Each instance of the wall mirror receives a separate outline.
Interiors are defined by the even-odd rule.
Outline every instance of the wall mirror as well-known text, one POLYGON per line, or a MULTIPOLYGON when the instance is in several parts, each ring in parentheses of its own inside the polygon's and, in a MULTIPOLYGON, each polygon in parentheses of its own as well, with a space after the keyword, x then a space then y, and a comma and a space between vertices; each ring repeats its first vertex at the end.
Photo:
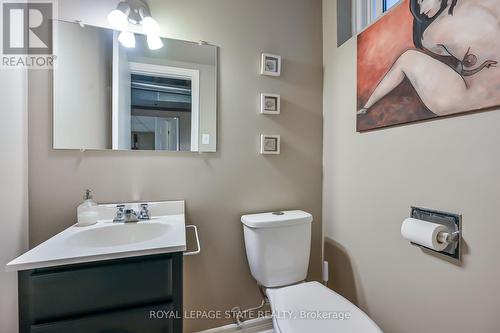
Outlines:
POLYGON ((53 89, 53 149, 126 150, 185 151, 200 152, 216 152, 217 129, 217 99, 218 51, 216 46, 171 39, 162 38, 163 47, 155 50, 149 49, 146 35, 135 34, 135 47, 124 47, 118 40, 119 32, 104 28, 78 24, 73 22, 55 21, 55 53, 57 58, 54 70, 53 89))

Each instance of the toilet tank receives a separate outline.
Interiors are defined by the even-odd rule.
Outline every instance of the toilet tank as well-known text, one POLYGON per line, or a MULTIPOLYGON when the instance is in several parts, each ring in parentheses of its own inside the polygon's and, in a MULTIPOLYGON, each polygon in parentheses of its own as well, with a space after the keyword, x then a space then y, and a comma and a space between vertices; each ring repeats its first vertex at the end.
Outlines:
POLYGON ((247 258, 252 275, 261 286, 268 287, 279 287, 293 284, 305 280, 307 273, 309 262, 311 239, 311 225, 313 218, 311 214, 303 211, 295 210, 289 211, 246 215, 242 216, 241 220, 244 226, 244 235, 247 258))

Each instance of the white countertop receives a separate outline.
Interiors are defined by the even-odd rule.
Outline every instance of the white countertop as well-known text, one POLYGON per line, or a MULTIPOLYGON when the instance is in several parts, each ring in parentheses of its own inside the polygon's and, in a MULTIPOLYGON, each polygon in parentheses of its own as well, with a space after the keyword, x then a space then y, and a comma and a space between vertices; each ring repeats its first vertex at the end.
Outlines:
POLYGON ((108 217, 91 226, 83 227, 71 226, 63 231, 8 263, 5 271, 17 271, 97 261, 167 253, 182 252, 186 250, 184 203, 183 201, 160 203, 151 203, 152 219, 136 223, 114 223, 109 218, 115 211, 114 204, 100 206, 103 210, 100 217, 108 217), (150 228, 148 236, 143 240, 134 238, 135 229, 150 228), (103 231, 96 239, 88 238, 103 231), (105 237, 109 237, 112 244, 108 245, 105 237), (155 212, 166 215, 154 215, 155 212), (117 230, 111 228, 124 228, 117 230), (156 230, 160 230, 156 236, 156 230), (121 231, 115 235, 115 231, 121 231))

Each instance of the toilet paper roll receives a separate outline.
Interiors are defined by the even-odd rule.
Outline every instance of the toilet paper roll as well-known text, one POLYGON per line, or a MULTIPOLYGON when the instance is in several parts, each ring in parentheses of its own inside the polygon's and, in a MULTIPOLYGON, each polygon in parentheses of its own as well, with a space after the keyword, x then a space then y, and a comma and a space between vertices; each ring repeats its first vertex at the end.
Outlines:
POLYGON ((403 223, 401 229, 401 233, 404 238, 412 242, 434 250, 440 252, 444 250, 448 245, 448 243, 440 243, 438 240, 438 234, 441 232, 448 232, 448 229, 443 225, 425 221, 412 218, 407 218, 403 223))

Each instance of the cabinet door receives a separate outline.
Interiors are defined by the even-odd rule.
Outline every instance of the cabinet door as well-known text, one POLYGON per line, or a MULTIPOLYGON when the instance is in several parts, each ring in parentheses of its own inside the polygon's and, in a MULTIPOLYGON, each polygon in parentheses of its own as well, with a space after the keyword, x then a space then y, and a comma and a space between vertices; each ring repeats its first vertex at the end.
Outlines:
POLYGON ((81 318, 73 320, 68 320, 38 325, 31 325, 30 333, 174 333, 174 320, 173 316, 177 315, 173 310, 172 303, 159 305, 109 313, 81 318))
POLYGON ((150 304, 168 303, 172 301, 173 293, 172 268, 172 257, 168 256, 141 258, 89 264, 61 268, 38 270, 33 271, 20 283, 25 283, 25 290, 28 294, 30 314, 32 323, 48 322, 120 309, 150 304))

